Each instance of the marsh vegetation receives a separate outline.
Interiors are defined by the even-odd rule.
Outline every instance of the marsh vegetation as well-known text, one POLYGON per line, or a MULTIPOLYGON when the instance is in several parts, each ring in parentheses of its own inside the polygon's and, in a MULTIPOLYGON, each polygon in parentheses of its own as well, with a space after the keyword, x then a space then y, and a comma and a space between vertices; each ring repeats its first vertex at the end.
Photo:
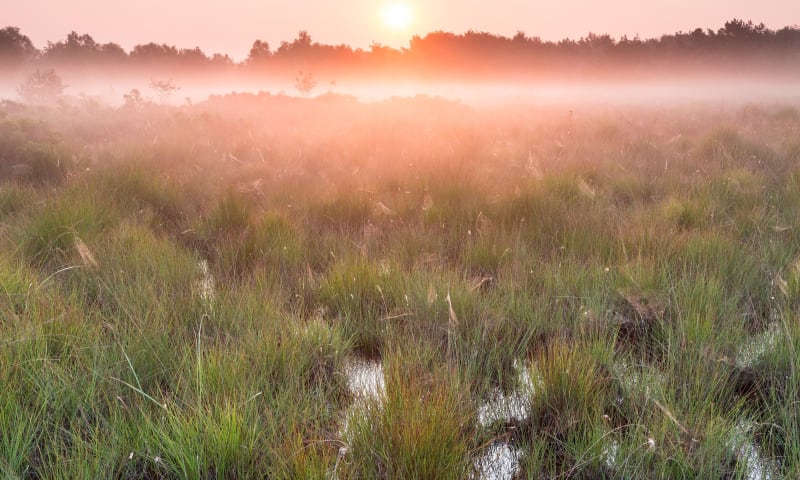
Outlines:
POLYGON ((472 107, 436 98, 394 99, 369 104, 336 94, 310 98, 239 94, 178 107, 139 102, 114 109, 88 100, 29 107, 5 101, 0 110, 0 470, 5 478, 592 478, 790 478, 800 475, 800 321, 800 111, 795 105, 537 106, 472 107))

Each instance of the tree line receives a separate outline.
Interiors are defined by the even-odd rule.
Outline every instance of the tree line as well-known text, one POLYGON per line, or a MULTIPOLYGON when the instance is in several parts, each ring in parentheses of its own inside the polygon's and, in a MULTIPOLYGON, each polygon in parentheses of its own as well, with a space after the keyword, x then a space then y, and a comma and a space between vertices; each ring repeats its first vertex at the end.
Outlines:
POLYGON ((690 71, 714 69, 725 72, 800 73, 800 26, 788 26, 777 30, 769 29, 762 23, 732 19, 716 30, 698 28, 689 32, 679 32, 646 39, 626 37, 614 38, 607 34, 591 34, 576 40, 547 41, 520 32, 510 37, 472 30, 461 34, 439 31, 411 38, 408 47, 395 49, 375 42, 368 49, 353 48, 345 44, 331 45, 315 42, 307 31, 301 31, 293 41, 283 41, 275 48, 264 40, 254 40, 247 59, 237 62, 224 54, 207 54, 199 48, 187 49, 165 44, 151 43, 136 45, 128 52, 117 43, 97 43, 90 35, 70 32, 64 40, 49 43, 39 50, 18 27, 10 26, 0 30, 0 69, 63 68, 98 69, 106 71, 129 69, 165 73, 186 71, 219 72, 237 72, 250 75, 264 75, 302 70, 341 76, 390 75, 431 78, 467 76, 474 79, 484 79, 513 76, 530 77, 570 74, 580 76, 649 75, 683 70, 690 71))

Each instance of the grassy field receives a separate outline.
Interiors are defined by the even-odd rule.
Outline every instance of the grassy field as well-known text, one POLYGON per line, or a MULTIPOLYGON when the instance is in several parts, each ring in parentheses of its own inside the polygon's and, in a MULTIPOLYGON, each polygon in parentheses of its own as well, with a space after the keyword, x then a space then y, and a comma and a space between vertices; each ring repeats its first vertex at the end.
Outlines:
POLYGON ((800 470, 800 108, 778 105, 649 107, 551 106, 473 108, 428 97, 367 104, 332 95, 314 99, 236 95, 181 108, 146 104, 113 109, 85 100, 50 108, 4 103, 0 109, 0 466, 3 478, 217 478, 420 478, 424 479, 797 478, 800 470))

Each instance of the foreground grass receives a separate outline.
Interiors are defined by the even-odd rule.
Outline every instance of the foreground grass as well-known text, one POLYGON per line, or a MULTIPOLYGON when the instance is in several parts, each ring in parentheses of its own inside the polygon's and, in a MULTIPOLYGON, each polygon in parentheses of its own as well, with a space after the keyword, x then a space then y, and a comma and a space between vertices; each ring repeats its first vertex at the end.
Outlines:
POLYGON ((595 109, 567 122, 559 111, 473 111, 457 105, 403 102, 369 106, 327 99, 329 114, 314 114, 313 103, 273 98, 276 120, 243 111, 231 117, 223 100, 196 107, 103 113, 110 124, 126 126, 99 143, 84 133, 103 128, 96 115, 51 110, 6 112, 0 131, 8 157, 25 160, 28 151, 58 152, 72 162, 52 166, 50 156, 37 154, 35 178, 6 177, 0 195, 0 470, 6 478, 476 478, 486 471, 484 453, 498 447, 510 449, 515 475, 530 478, 752 478, 755 466, 789 478, 800 474, 797 412, 800 296, 800 138, 794 109, 763 107, 704 111, 625 110, 621 116, 595 109), (378 362, 384 387, 367 398, 350 388, 353 359, 378 362), (478 420, 496 398, 508 399, 486 422, 478 420), (36 125, 36 138, 25 138, 19 125, 36 125), (335 120, 357 111, 351 125, 335 120))

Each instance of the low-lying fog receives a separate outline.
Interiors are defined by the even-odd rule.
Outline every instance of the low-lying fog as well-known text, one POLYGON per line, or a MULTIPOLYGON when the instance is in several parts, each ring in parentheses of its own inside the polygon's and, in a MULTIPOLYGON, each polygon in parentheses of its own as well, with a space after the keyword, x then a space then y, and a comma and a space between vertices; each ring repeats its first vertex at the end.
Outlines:
MULTIPOLYGON (((581 82, 577 81, 493 84, 430 82, 406 82, 365 84, 318 80, 316 86, 306 96, 313 97, 330 94, 351 96, 366 102, 385 100, 392 97, 413 97, 419 95, 439 97, 472 105, 492 105, 514 103, 586 103, 599 104, 608 103, 639 104, 700 102, 732 104, 755 102, 780 102, 800 100, 800 82, 784 79, 774 80, 688 79, 673 78, 661 81, 599 82, 581 82)), ((183 82, 179 80, 169 80, 178 88, 167 95, 162 95, 150 86, 151 79, 123 79, 112 81, 72 81, 67 77, 63 82, 68 86, 63 93, 68 97, 88 97, 113 106, 122 104, 126 95, 136 88, 144 100, 175 105, 203 102, 213 95, 266 92, 273 95, 304 96, 295 86, 294 81, 250 82, 183 82)), ((0 84, 0 98, 20 102, 18 87, 11 83, 0 84)))

